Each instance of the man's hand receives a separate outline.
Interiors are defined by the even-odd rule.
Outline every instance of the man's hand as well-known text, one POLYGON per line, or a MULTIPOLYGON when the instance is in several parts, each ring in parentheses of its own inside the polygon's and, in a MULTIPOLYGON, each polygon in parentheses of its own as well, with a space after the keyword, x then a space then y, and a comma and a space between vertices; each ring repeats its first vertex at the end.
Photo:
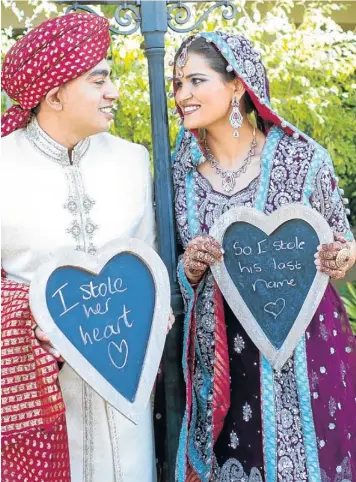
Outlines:
POLYGON ((61 356, 60 354, 53 346, 50 342, 48 335, 43 331, 42 331, 38 325, 35 326, 34 331, 35 336, 39 342, 41 347, 42 348, 48 353, 54 357, 57 361, 64 362, 64 360, 61 356))

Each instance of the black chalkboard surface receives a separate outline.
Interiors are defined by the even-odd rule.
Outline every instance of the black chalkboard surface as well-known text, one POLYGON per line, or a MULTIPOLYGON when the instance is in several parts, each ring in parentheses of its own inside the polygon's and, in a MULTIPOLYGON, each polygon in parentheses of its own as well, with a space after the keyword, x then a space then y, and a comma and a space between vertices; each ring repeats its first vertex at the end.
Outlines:
POLYGON ((301 205, 290 205, 282 208, 270 215, 265 215, 252 208, 235 208, 227 212, 214 225, 210 233, 220 242, 224 250, 224 261, 212 267, 213 273, 228 303, 256 345, 276 369, 280 368, 291 354, 311 320, 319 303, 327 285, 328 277, 317 271, 314 262, 314 255, 319 244, 332 241, 333 235, 326 221, 316 211, 301 205))
POLYGON ((304 221, 295 219, 281 225, 269 236, 259 228, 244 222, 233 223, 226 231, 223 242, 225 265, 229 274, 242 297, 264 332, 275 348, 281 347, 301 309, 316 274, 316 268, 314 262, 314 255, 320 240, 313 227, 304 221))
POLYGON ((150 334, 155 306, 156 291, 153 276, 145 262, 132 253, 124 252, 111 258, 98 275, 73 266, 62 266, 54 270, 48 280, 46 287, 46 302, 49 312, 57 327, 90 364, 128 401, 133 402, 137 391, 150 334))
POLYGON ((30 286, 30 306, 37 323, 47 334, 52 343, 71 367, 100 395, 132 422, 137 423, 150 398, 164 347, 170 309, 170 289, 168 273, 163 262, 155 251, 141 240, 132 238, 111 241, 101 248, 96 257, 68 249, 60 250, 37 270, 30 286))

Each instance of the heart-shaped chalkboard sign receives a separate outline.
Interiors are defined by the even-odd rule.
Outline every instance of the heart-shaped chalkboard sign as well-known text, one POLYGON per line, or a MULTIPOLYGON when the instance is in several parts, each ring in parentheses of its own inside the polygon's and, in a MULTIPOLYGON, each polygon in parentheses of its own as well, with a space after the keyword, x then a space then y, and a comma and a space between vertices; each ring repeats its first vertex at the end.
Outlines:
POLYGON ((164 264, 155 251, 138 239, 129 238, 113 241, 100 250, 100 254, 94 257, 81 252, 66 250, 60 251, 36 272, 30 287, 30 306, 36 322, 48 335, 52 343, 71 367, 101 396, 130 420, 137 424, 140 414, 148 403, 160 363, 166 336, 170 310, 170 287, 168 274, 164 264))
POLYGON ((268 216, 252 208, 238 207, 231 209, 219 218, 211 229, 210 234, 219 241, 224 250, 224 260, 212 266, 212 272, 227 302, 249 336, 274 369, 279 370, 292 354, 298 342, 302 337, 320 302, 329 280, 328 276, 316 270, 314 255, 319 244, 333 242, 333 234, 325 219, 313 209, 297 204, 281 207, 268 216))

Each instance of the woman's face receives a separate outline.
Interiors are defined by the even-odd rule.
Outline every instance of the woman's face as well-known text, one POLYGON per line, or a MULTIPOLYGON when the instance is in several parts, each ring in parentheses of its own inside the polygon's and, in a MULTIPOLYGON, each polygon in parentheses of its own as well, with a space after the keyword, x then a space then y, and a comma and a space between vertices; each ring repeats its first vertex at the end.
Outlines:
POLYGON ((235 85, 234 81, 228 83, 224 82, 220 74, 211 69, 205 57, 195 53, 190 53, 186 64, 181 70, 176 66, 174 81, 176 85, 176 93, 175 98, 184 115, 184 127, 189 130, 201 128, 209 128, 216 124, 227 123, 231 110, 231 102, 234 95, 235 85), (179 71, 182 71, 185 76, 179 77, 179 71))

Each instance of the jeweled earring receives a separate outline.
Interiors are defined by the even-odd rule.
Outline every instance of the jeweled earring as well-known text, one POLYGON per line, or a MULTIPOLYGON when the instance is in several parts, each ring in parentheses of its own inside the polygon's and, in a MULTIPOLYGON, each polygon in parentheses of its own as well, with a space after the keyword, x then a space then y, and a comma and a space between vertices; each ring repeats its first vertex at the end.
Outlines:
POLYGON ((233 137, 238 139, 239 135, 238 129, 242 126, 243 118, 243 117, 239 109, 239 105, 240 103, 234 94, 234 96, 232 100, 232 111, 230 115, 229 120, 231 125, 234 130, 233 133, 233 137))

